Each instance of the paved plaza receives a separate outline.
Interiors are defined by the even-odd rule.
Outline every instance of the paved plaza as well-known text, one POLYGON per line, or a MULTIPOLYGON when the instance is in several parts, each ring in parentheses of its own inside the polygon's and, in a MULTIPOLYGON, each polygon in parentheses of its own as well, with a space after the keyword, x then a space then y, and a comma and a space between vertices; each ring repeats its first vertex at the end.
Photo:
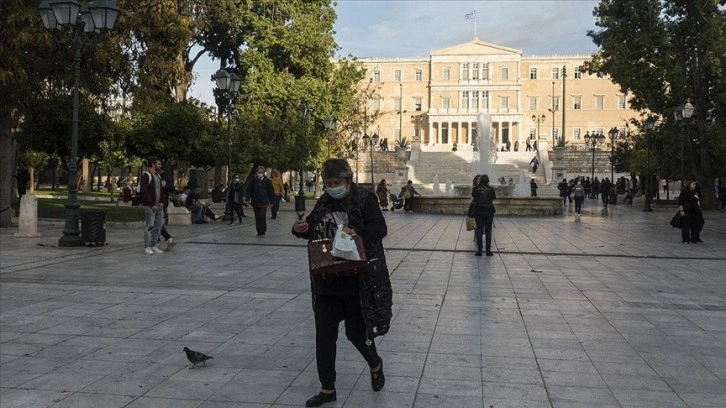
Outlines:
MULTIPOLYGON (((726 407, 726 213, 706 211, 702 245, 681 245, 680 232, 667 225, 675 209, 657 207, 654 213, 642 213, 642 201, 633 207, 613 206, 607 213, 589 199, 578 222, 571 212, 555 217, 496 217, 494 257, 474 257, 473 233, 465 230, 463 217, 423 214, 385 213, 390 233, 384 240, 394 293, 394 317, 390 333, 378 341, 388 383, 380 393, 372 392, 367 365, 341 332, 338 349, 338 401, 324 407, 426 408, 431 407, 513 408, 518 407, 596 408, 617 407, 726 407)), ((0 229, 0 408, 90 407, 208 408, 299 407, 319 389, 314 360, 314 331, 305 242, 290 235, 295 213, 285 203, 277 220, 269 220, 267 238, 257 238, 250 210, 243 226, 221 223, 168 228, 179 244, 172 252, 151 256, 144 254, 141 227, 108 226, 106 247, 57 248, 63 222, 40 224, 41 238, 14 238, 15 229, 0 229), (192 370, 182 350, 184 346, 212 355, 214 359, 192 370)))

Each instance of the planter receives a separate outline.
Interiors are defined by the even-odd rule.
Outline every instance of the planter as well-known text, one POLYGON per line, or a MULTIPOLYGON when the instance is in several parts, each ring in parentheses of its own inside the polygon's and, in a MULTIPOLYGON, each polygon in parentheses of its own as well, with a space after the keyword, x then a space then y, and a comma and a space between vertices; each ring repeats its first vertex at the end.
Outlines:
POLYGON ((554 154, 554 159, 558 161, 563 159, 565 154, 566 147, 562 146, 557 146, 553 148, 554 154))
POLYGON ((404 147, 395 147, 395 150, 397 158, 402 159, 407 159, 407 151, 408 149, 404 147))

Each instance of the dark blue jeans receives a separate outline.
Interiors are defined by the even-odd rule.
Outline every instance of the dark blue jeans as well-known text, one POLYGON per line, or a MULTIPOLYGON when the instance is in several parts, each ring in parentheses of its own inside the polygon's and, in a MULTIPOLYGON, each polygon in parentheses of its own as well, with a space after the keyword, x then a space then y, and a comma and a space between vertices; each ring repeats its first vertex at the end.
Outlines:
POLYGON ((475 215, 476 227, 475 233, 477 244, 477 248, 478 252, 482 252, 483 242, 483 234, 486 237, 485 246, 486 251, 489 252, 491 248, 492 230, 494 216, 494 212, 490 210, 484 210, 478 209, 475 215))

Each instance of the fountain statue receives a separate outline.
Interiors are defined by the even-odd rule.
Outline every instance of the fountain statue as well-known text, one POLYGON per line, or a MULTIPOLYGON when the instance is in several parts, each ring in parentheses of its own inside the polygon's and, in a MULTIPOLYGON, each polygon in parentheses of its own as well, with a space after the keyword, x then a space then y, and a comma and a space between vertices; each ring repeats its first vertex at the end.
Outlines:
POLYGON ((446 195, 453 195, 453 181, 449 178, 447 178, 445 184, 445 191, 446 195))
POLYGON ((436 175, 433 178, 433 194, 435 195, 439 195, 440 193, 440 186, 438 176, 438 174, 434 174, 436 175))
POLYGON ((515 189, 515 196, 526 197, 530 196, 529 177, 525 173, 525 171, 520 169, 519 177, 515 189))

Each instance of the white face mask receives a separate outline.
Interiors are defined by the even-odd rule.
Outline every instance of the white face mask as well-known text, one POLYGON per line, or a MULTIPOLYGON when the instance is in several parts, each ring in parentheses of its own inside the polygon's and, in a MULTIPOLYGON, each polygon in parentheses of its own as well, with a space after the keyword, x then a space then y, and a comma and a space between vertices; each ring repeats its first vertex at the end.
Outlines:
POLYGON ((264 173, 257 173, 257 178, 261 178, 260 179, 264 177, 264 173))

